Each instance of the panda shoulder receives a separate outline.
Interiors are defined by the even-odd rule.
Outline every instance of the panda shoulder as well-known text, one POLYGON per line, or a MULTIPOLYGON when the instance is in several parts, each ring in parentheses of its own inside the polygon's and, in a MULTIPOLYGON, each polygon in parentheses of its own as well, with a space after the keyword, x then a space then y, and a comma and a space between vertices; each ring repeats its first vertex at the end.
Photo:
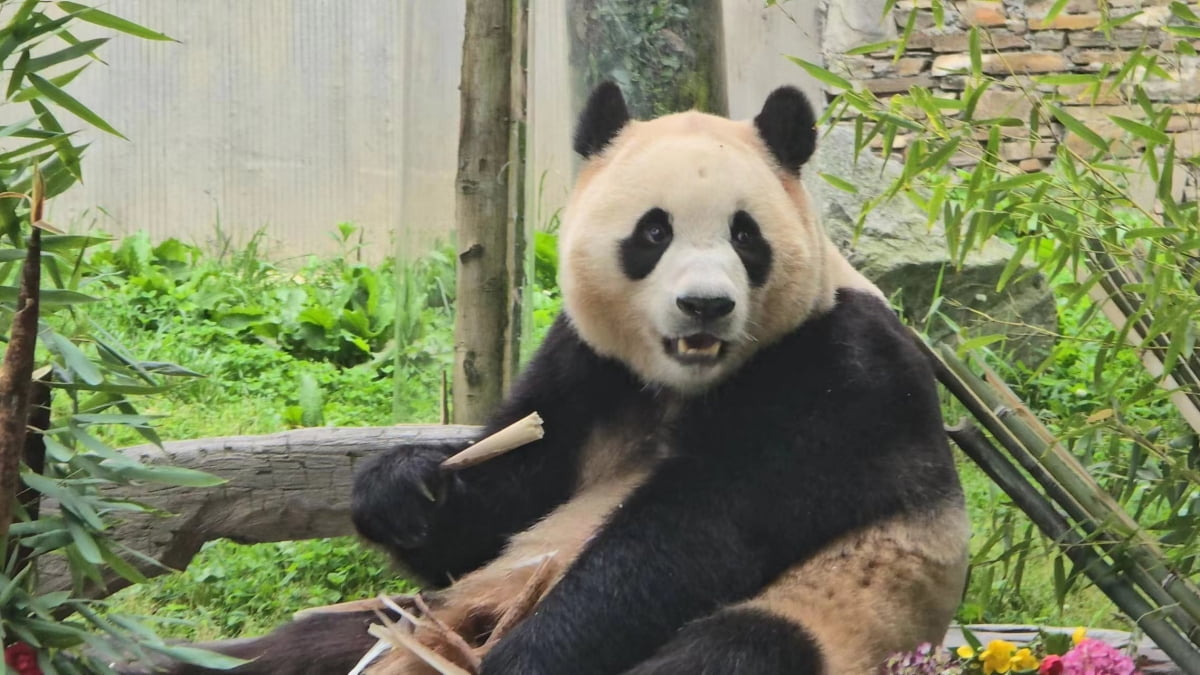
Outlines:
POLYGON ((826 318, 828 323, 824 339, 828 341, 828 347, 841 352, 843 365, 847 370, 846 377, 860 376, 874 382, 901 381, 916 378, 933 383, 932 367, 927 356, 916 343, 917 337, 900 319, 898 314, 881 295, 869 289, 843 288, 838 290, 834 306, 826 318))

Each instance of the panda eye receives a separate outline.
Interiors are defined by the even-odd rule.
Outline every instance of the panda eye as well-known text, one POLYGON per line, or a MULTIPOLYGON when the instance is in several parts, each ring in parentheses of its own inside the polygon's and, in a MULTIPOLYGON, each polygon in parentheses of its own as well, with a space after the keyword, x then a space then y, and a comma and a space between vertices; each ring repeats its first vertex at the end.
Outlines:
POLYGON ((643 231, 643 236, 649 243, 656 244, 664 243, 668 239, 669 235, 667 228, 658 224, 647 226, 643 231))
POLYGON ((655 208, 644 214, 637 224, 636 235, 645 243, 656 247, 660 247, 670 242, 673 234, 669 221, 669 215, 661 209, 655 208))
POLYGON ((734 244, 740 246, 749 246, 754 244, 761 239, 761 233, 755 221, 743 212, 739 212, 731 225, 731 239, 734 244))

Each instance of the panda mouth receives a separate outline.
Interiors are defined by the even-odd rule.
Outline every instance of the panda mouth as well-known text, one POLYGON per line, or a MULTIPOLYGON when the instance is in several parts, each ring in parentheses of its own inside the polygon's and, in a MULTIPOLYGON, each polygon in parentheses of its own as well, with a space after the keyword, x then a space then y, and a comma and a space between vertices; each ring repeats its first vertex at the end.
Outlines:
POLYGON ((720 359, 724 351, 724 342, 715 336, 707 333, 700 333, 677 338, 665 338, 663 341, 666 352, 675 359, 686 364, 708 364, 713 363, 720 359))

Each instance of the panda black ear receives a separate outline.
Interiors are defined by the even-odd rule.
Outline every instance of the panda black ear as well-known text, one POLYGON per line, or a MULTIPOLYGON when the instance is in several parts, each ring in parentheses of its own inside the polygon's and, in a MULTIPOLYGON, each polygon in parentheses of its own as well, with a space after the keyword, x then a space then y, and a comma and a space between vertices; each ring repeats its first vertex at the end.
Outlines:
POLYGON ((788 171, 798 174, 802 165, 811 157, 816 145, 815 112, 805 95, 795 87, 779 87, 769 95, 761 111, 753 120, 760 136, 781 166, 788 171))
POLYGON ((598 85, 591 94, 580 116, 574 138, 574 150, 586 159, 602 151, 630 120, 628 109, 619 86, 613 82, 607 81, 598 85))

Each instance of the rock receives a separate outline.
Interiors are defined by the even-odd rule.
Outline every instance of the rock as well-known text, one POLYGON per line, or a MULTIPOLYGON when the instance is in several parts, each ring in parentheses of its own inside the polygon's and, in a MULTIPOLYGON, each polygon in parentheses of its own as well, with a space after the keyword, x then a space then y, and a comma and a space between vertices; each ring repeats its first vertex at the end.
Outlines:
MULTIPOLYGON (((1053 296, 1040 274, 1008 285, 1002 292, 996 292, 996 282, 1014 252, 1010 245, 996 240, 968 256, 963 268, 955 273, 944 242, 944 231, 938 223, 929 229, 926 216, 903 196, 876 208, 866 219, 860 236, 854 240, 854 226, 864 202, 879 195, 900 169, 893 161, 880 175, 882 160, 866 151, 854 162, 854 133, 849 128, 837 128, 820 139, 807 184, 821 207, 821 216, 829 234, 856 267, 902 304, 906 316, 920 326, 932 302, 939 275, 943 275, 941 309, 962 325, 970 325, 974 334, 1003 333, 1009 337, 1009 346, 1022 361, 1033 362, 1046 355, 1058 326, 1053 296), (817 173, 833 174, 859 187, 856 194, 847 193, 823 181, 817 173), (992 320, 980 319, 978 312, 992 320)), ((949 330, 935 322, 932 326, 934 337, 945 337, 949 330)))
POLYGON ((842 54, 857 47, 897 38, 897 28, 893 20, 884 18, 885 0, 861 0, 857 2, 833 2, 825 0, 820 4, 824 15, 823 20, 822 48, 826 54, 842 54))

